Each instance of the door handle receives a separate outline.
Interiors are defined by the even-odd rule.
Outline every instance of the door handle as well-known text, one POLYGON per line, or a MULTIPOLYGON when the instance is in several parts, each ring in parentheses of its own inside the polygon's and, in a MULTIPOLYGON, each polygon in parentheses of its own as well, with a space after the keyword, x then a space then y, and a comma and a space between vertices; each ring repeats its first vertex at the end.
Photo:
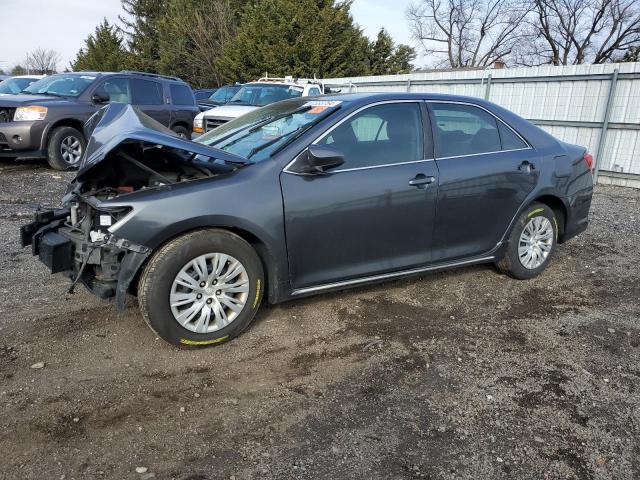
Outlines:
POLYGON ((427 176, 422 173, 418 174, 412 179, 408 182, 409 186, 413 186, 419 188, 424 188, 431 184, 435 181, 435 177, 431 176, 427 176))
POLYGON ((531 173, 531 171, 535 170, 535 166, 534 164, 530 162, 525 160, 518 166, 518 170, 524 173, 531 173))

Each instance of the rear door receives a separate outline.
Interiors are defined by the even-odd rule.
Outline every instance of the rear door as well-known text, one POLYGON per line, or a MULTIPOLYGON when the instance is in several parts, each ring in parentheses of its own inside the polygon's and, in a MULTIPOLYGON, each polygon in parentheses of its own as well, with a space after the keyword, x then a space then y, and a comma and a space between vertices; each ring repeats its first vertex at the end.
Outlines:
POLYGON ((500 240, 518 209, 537 183, 539 176, 539 164, 536 152, 511 128, 488 111, 476 105, 459 102, 441 102, 431 101, 429 105, 439 177, 438 201, 432 252, 434 262, 478 255, 491 251, 500 240))
POLYGON ((428 263, 430 259, 430 245, 434 219, 437 172, 430 145, 430 137, 425 138, 423 124, 423 107, 420 102, 386 102, 361 109, 339 123, 314 143, 330 146, 344 154, 345 160, 343 165, 325 175, 300 175, 284 171, 281 175, 288 254, 293 287, 298 289, 406 269, 428 263))
POLYGON ((165 102, 170 101, 164 91, 163 85, 160 81, 136 78, 131 78, 130 83, 132 102, 135 106, 139 107, 142 111, 159 122, 166 126, 170 126, 171 116, 171 110, 165 102))

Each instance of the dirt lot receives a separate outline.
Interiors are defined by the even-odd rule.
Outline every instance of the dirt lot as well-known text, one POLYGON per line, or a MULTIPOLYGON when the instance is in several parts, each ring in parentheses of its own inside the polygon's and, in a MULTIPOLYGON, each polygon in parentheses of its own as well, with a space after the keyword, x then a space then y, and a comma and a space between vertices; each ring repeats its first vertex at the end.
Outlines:
POLYGON ((53 277, 17 243, 18 226, 29 219, 29 202, 56 203, 69 175, 56 173, 36 164, 13 165, 0 162, 0 478, 7 479, 183 479, 357 479, 454 478, 473 479, 640 478, 640 191, 600 187, 594 199, 592 222, 588 232, 561 247, 548 271, 535 281, 520 282, 506 278, 489 266, 466 268, 264 308, 253 327, 237 340, 213 349, 185 351, 166 346, 147 329, 133 301, 123 316, 83 291, 66 296, 66 279, 53 277), (44 361, 44 369, 30 367, 44 361))

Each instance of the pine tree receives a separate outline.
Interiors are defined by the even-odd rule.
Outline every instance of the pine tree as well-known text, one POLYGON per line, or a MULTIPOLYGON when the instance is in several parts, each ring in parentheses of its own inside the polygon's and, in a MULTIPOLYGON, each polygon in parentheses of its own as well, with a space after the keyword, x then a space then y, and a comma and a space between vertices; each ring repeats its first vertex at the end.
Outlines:
POLYGON ((127 15, 118 17, 124 26, 121 30, 127 40, 129 53, 128 63, 132 69, 149 72, 158 73, 159 51, 159 40, 158 25, 166 10, 167 0, 121 0, 123 9, 127 15))
POLYGON ((85 47, 81 48, 71 66, 74 71, 118 71, 126 67, 127 53, 122 44, 122 39, 115 27, 109 24, 105 17, 102 23, 97 26, 94 34, 90 35, 85 41, 85 47))
POLYGON ((10 73, 12 76, 16 76, 23 75, 27 74, 27 70, 22 66, 21 65, 17 65, 13 67, 10 73))
POLYGON ((351 1, 337 2, 333 0, 264 0, 246 5, 243 11, 235 39, 225 47, 219 65, 229 80, 247 81, 262 76, 266 71, 270 76, 321 77, 360 75, 368 73, 368 54, 369 42, 353 21, 350 12, 351 1))
POLYGON ((179 76, 193 85, 204 87, 219 85, 223 82, 217 63, 224 45, 233 40, 235 28, 235 13, 228 0, 173 0, 167 4, 166 12, 159 24, 159 70, 163 73, 179 76))
POLYGON ((409 73, 413 68, 411 63, 416 57, 415 51, 412 47, 402 44, 396 46, 391 37, 383 27, 379 32, 375 41, 371 43, 369 57, 371 75, 380 75, 404 73, 409 73))

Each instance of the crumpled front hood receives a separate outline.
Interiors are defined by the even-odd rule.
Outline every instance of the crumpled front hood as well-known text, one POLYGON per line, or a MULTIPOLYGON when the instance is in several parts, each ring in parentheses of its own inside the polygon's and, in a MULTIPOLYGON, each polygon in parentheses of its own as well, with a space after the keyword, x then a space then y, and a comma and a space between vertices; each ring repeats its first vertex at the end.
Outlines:
POLYGON ((85 137, 89 139, 77 176, 82 176, 93 167, 104 160, 110 152, 123 143, 140 143, 170 147, 196 154, 201 154, 211 158, 222 160, 246 162, 247 160, 239 156, 203 144, 180 138, 177 134, 145 114, 136 107, 121 103, 111 103, 98 111, 87 121, 84 127, 85 137))

